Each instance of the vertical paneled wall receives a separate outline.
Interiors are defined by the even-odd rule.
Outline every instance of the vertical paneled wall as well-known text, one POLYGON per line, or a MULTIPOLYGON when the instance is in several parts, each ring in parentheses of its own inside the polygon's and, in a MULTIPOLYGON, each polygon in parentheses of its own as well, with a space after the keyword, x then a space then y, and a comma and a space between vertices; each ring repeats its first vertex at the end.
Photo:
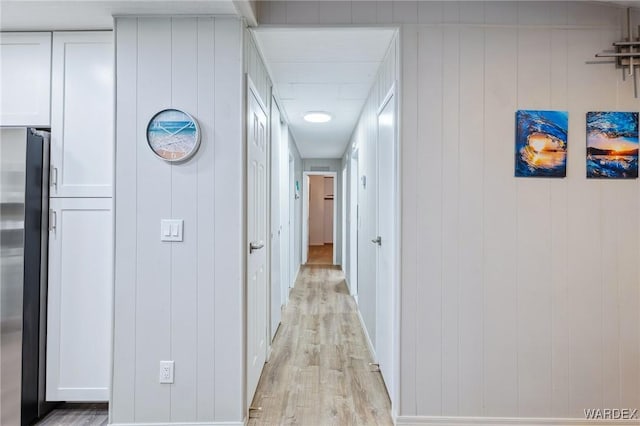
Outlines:
POLYGON ((115 293, 113 379, 110 421, 115 424, 146 423, 235 423, 243 420, 243 203, 242 74, 242 23, 237 18, 116 18, 117 86, 115 250, 115 293), (184 163, 171 164, 155 157, 147 145, 145 134, 148 121, 156 112, 169 107, 181 109, 193 115, 200 124, 202 143, 196 155, 184 163), (169 218, 184 219, 184 242, 160 242, 160 220, 169 218), (159 360, 175 360, 175 384, 158 383, 159 360))
MULTIPOLYGON (((377 218, 376 214, 377 204, 376 194, 377 154, 377 135, 378 129, 377 114, 382 102, 396 81, 398 73, 398 38, 395 36, 380 66, 376 77, 351 138, 352 143, 348 146, 344 159, 349 159, 354 147, 358 148, 358 180, 357 184, 358 192, 358 221, 349 225, 358 227, 358 241, 349 241, 348 245, 357 244, 358 254, 357 264, 349 267, 357 267, 358 275, 358 300, 359 308, 371 342, 375 349, 376 305, 376 246, 371 243, 371 239, 375 238, 377 234, 377 218), (362 183, 362 177, 366 178, 366 187, 362 183)), ((347 175, 349 180, 351 175, 351 161, 348 161, 347 175)))
POLYGON ((402 26, 403 87, 402 118, 402 247, 401 416, 533 417, 584 418, 584 408, 638 406, 640 402, 640 308, 639 234, 640 184, 638 180, 586 180, 585 175, 585 112, 605 110, 638 111, 640 102, 632 97, 632 87, 611 64, 597 65, 585 63, 622 36, 623 9, 595 4, 555 2, 465 2, 419 4, 422 25, 402 26), (568 169, 566 179, 514 178, 514 114, 517 109, 556 109, 569 111, 568 169))
MULTIPOLYGON (((585 180, 585 112, 601 110, 639 111, 640 101, 632 97, 632 86, 612 64, 592 65, 593 55, 622 37, 624 8, 595 2, 271 1, 261 5, 259 22, 278 25, 395 24, 401 27, 401 86, 402 274, 400 423, 419 416, 466 416, 584 418, 583 408, 640 406, 640 181, 585 180), (514 179, 514 121, 516 109, 559 109, 569 111, 568 175, 565 179, 514 179)), ((372 280, 359 276, 360 306, 365 322, 369 322, 360 286, 372 280)), ((365 133, 362 121, 352 139, 357 142, 365 133)), ((640 15, 635 8, 633 22, 638 22, 640 15)))

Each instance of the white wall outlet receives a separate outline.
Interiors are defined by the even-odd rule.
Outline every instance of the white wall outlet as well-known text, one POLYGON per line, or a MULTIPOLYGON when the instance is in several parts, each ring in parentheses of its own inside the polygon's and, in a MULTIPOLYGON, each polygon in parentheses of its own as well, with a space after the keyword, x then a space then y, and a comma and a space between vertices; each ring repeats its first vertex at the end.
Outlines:
POLYGON ((160 384, 170 384, 174 383, 174 361, 160 361, 159 380, 160 384))

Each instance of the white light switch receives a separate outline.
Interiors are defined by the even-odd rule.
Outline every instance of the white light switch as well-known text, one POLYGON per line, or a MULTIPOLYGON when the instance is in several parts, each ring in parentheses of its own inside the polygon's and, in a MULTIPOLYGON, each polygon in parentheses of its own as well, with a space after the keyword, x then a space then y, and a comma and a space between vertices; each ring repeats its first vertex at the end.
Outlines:
POLYGON ((161 241, 176 241, 180 242, 183 241, 183 219, 162 219, 161 222, 161 241))

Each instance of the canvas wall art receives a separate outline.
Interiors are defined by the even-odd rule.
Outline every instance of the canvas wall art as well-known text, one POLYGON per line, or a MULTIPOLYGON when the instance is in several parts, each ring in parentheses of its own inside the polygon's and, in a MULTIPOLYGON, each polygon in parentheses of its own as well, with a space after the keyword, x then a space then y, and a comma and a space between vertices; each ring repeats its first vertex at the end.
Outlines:
POLYGON ((547 177, 560 178, 566 176, 568 117, 568 112, 561 111, 518 110, 516 117, 515 177, 547 177))
POLYGON ((587 150, 587 178, 604 178, 621 179, 638 178, 638 112, 588 112, 586 118, 587 150))

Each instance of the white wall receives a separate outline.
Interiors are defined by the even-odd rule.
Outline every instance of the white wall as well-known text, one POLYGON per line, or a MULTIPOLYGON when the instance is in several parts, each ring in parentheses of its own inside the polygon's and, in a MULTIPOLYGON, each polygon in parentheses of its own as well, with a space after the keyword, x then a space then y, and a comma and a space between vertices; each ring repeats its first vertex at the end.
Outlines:
POLYGON ((117 77, 117 116, 116 139, 114 366, 110 422, 117 424, 242 422, 243 417, 243 294, 244 272, 243 215, 244 184, 242 74, 242 22, 233 18, 116 18, 117 77), (155 157, 147 145, 145 137, 146 124, 153 114, 167 107, 182 108, 199 120, 202 134, 201 148, 193 158, 183 164, 170 164, 155 157), (184 243, 160 242, 160 220, 164 218, 184 218, 184 243), (158 383, 159 360, 175 360, 175 383, 170 385, 158 383))
POLYGON ((398 39, 395 38, 383 60, 359 119, 351 138, 352 142, 345 153, 343 161, 347 161, 348 171, 347 175, 350 182, 352 164, 350 160, 354 147, 358 147, 358 169, 356 173, 358 177, 356 184, 358 205, 358 221, 349 225, 358 227, 358 241, 348 241, 349 247, 353 244, 357 244, 357 265, 349 265, 349 268, 357 268, 358 285, 357 294, 359 308, 371 343, 375 348, 376 314, 376 246, 370 241, 377 236, 376 210, 377 208, 376 187, 377 159, 376 149, 377 133, 377 113, 380 105, 396 80, 398 71, 398 39), (362 182, 363 175, 366 179, 366 188, 362 182))
POLYGON ((593 2, 310 2, 269 2, 262 10, 260 22, 275 24, 395 23, 401 26, 402 79, 401 83, 402 281, 400 423, 423 422, 439 416, 584 418, 583 408, 640 406, 640 237, 640 195, 637 181, 585 180, 585 112, 593 110, 639 110, 630 85, 612 65, 585 64, 622 35, 623 8, 593 2), (570 119, 568 174, 566 179, 514 179, 514 113, 519 108, 568 110, 570 119), (618 231, 611 229, 611 223, 622 224, 618 231))
POLYGON ((431 4, 432 22, 461 22, 457 25, 406 27, 403 33, 403 110, 402 169, 403 192, 402 327, 402 414, 429 415, 552 417, 584 418, 583 408, 640 405, 639 202, 638 181, 597 181, 585 179, 585 112, 595 110, 638 110, 638 101, 613 65, 591 65, 584 63, 621 36, 622 10, 601 5, 571 3, 431 4), (569 151, 567 179, 514 179, 514 111, 527 108, 569 110, 569 151), (623 233, 610 228, 612 222, 622 224, 623 233))

